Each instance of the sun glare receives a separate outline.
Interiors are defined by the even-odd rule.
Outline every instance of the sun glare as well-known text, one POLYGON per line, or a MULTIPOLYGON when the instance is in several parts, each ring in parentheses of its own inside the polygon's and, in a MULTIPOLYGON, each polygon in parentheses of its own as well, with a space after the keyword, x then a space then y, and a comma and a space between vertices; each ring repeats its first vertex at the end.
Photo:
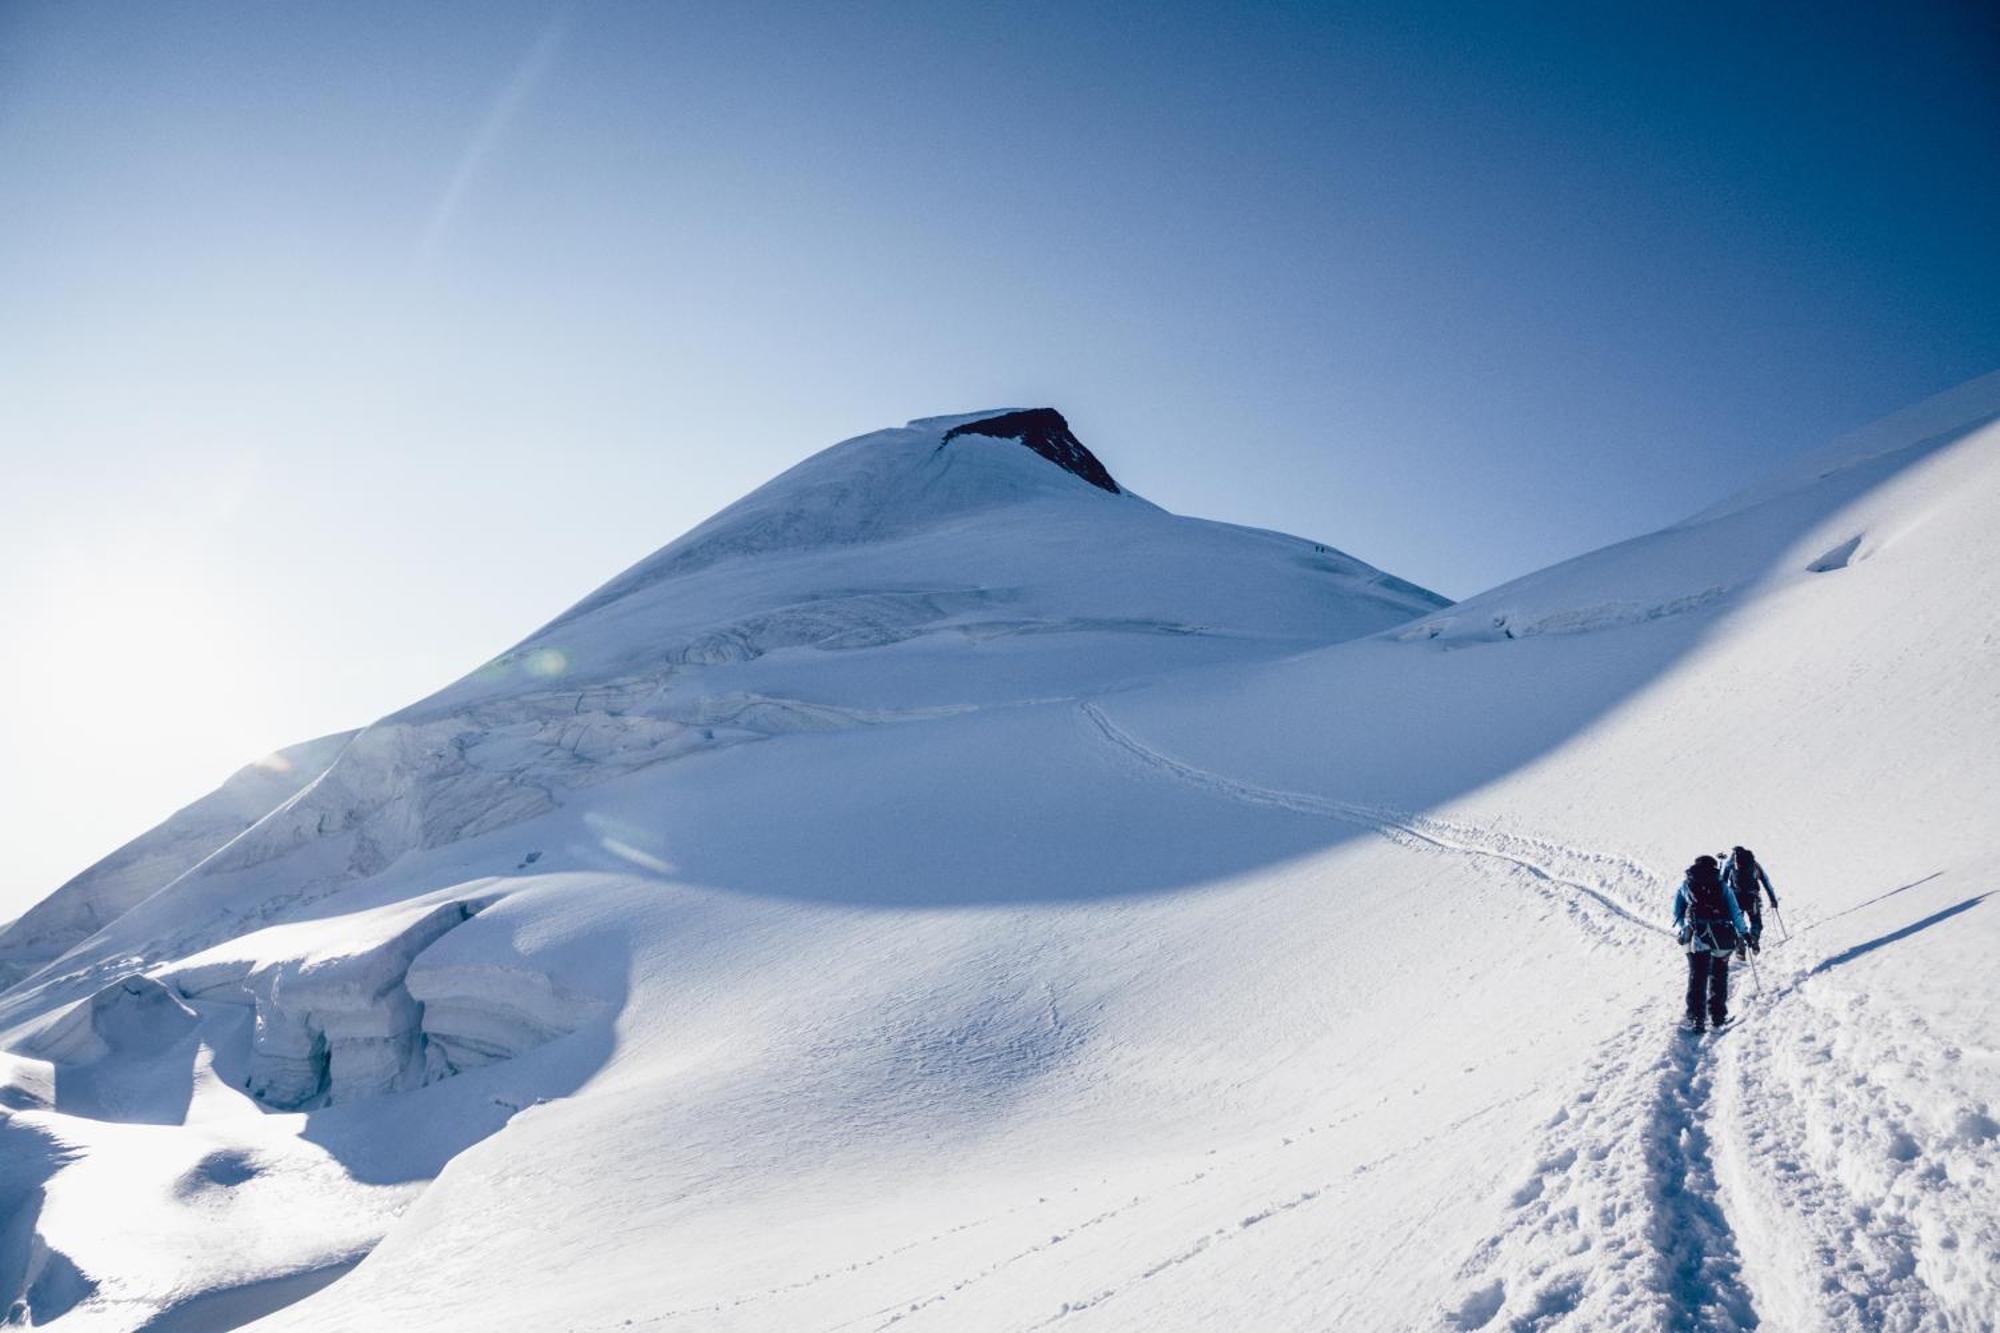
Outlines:
MULTIPOLYGON (((217 780, 269 749, 274 738, 259 734, 270 664, 262 659, 226 592, 198 561, 154 558, 114 558, 72 563, 44 582, 18 665, 49 729, 89 718, 90 726, 77 732, 97 738, 86 755, 64 746, 71 762, 89 764, 112 790, 151 775, 178 774, 180 784, 217 780)), ((140 826, 168 812, 150 808, 133 816, 140 826)))

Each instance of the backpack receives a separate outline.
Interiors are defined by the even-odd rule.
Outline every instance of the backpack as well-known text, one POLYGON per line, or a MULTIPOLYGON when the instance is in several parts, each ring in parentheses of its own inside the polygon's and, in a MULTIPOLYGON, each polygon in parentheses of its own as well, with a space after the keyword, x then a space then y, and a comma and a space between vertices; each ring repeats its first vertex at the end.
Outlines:
POLYGON ((1687 870, 1687 883, 1690 901, 1686 917, 1696 937, 1705 942, 1711 949, 1726 952, 1734 950, 1739 940, 1725 899, 1720 875, 1713 863, 1698 863, 1687 870))
POLYGON ((1747 849, 1737 848, 1731 855, 1733 885, 1738 891, 1739 904, 1747 906, 1758 898, 1758 869, 1754 854, 1747 849))

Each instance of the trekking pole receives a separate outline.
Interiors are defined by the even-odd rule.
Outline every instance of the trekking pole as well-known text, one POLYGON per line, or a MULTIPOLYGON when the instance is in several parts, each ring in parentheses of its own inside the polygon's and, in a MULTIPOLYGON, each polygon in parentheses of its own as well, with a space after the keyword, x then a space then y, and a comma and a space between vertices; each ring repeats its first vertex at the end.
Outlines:
POLYGON ((1752 950, 1747 956, 1752 971, 1754 994, 1761 1000, 1763 995, 1760 974, 1756 964, 1756 951, 1752 950))
POLYGON ((1780 943, 1789 942, 1789 931, 1775 898, 1772 903, 1772 910, 1781 928, 1782 933, 1780 943))

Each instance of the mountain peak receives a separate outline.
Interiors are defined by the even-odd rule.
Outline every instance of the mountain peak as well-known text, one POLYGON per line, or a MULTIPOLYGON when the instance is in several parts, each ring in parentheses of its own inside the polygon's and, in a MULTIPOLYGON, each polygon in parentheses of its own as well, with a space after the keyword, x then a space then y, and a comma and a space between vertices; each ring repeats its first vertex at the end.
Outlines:
POLYGON ((943 443, 948 445, 956 436, 971 435, 1017 440, 1037 454, 1072 474, 1107 492, 1118 494, 1123 491, 1103 465, 1074 435, 1064 417, 1055 409, 1047 407, 1014 411, 960 424, 945 432, 943 443))

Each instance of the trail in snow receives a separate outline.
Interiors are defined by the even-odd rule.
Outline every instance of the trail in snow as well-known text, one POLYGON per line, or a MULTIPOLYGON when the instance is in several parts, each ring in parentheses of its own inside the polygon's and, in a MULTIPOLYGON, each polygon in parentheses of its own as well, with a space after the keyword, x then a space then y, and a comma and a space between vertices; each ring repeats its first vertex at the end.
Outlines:
POLYGON ((1458 1271, 1459 1292, 1437 1316, 1442 1328, 1542 1328, 1561 1318, 1578 1326, 1734 1330, 1758 1327, 1909 1333, 1990 1328, 2000 1297, 1993 1278, 2000 1224, 1991 1202, 2000 1183, 2000 1128, 1981 1096, 1985 1052, 1965 1051, 1931 1033, 1922 1017, 1825 978, 1825 966, 1800 957, 1761 1001, 1739 996, 1744 1015, 1726 1033, 1701 1039, 1664 1031, 1658 1017, 1635 1023, 1604 1046, 1536 1142, 1530 1168, 1507 1202, 1513 1216, 1458 1271))
MULTIPOLYGON (((1169 1271, 1214 1255, 1266 1223, 1342 1198, 1345 1187, 1423 1149, 1522 1099, 1518 1094, 1480 1106, 1436 1132, 1379 1157, 1347 1167, 1334 1175, 1312 1174, 1298 1188, 1278 1194, 1248 1211, 1233 1208, 1214 1225, 1166 1252, 1142 1258, 1100 1288, 1059 1302, 1048 1316, 1025 1327, 1041 1329, 1104 1304, 1169 1271)), ((1140 1194, 952 1284, 950 1288, 875 1313, 883 1321, 873 1326, 873 1333, 887 1329, 1012 1266, 1047 1253, 1082 1231, 1107 1226, 1153 1207, 1169 1205, 1171 1196, 1214 1184, 1267 1161, 1274 1154, 1302 1145, 1310 1134, 1339 1129, 1344 1120, 1308 1127, 1283 1137, 1276 1143, 1208 1165, 1177 1179, 1167 1187, 1140 1194)))
MULTIPOLYGON (((1572 847, 1548 839, 1479 828, 1413 812, 1266 787, 1199 768, 1149 746, 1113 722, 1098 704, 1086 701, 1081 710, 1104 740, 1146 767, 1223 798, 1325 818, 1370 830, 1400 845, 1496 861, 1519 869, 1547 890, 1564 889, 1581 896, 1622 923, 1661 936, 1669 932, 1647 917, 1645 904, 1656 897, 1659 877, 1635 861, 1618 855, 1572 847), (1579 876, 1587 872, 1577 867, 1595 869, 1606 877, 1594 883, 1579 876)), ((1552 894, 1574 911, 1578 904, 1560 894, 1552 894)))
MULTIPOLYGON (((1531 1170, 1506 1201, 1510 1219, 1458 1271, 1463 1293, 1438 1316, 1443 1328, 1484 1328, 1505 1311, 1510 1329, 1533 1330, 1575 1318, 1587 1326, 1744 1330, 1760 1323, 1733 1227, 1725 1211, 1713 1161, 1712 1059, 1697 1041, 1642 1017, 1599 1050, 1571 1100, 1544 1126, 1531 1170)), ((1204 770, 1163 753, 1118 726, 1093 702, 1082 711, 1106 741, 1152 770, 1229 799, 1338 820, 1376 832, 1406 847, 1493 860, 1521 870, 1546 891, 1566 890, 1610 914, 1615 924, 1661 936, 1667 932, 1638 914, 1640 895, 1656 893, 1659 880, 1631 859, 1383 807, 1270 788, 1204 770), (1577 866, 1606 872, 1594 884, 1577 866)))
MULTIPOLYGON (((1877 940, 1812 964, 1802 959, 1767 983, 1748 971, 1739 981, 1740 1026, 1702 1041, 1667 1028, 1656 1005, 1598 1050, 1570 1098, 1543 1127, 1523 1178, 1506 1199, 1507 1221, 1458 1269, 1458 1293, 1436 1313, 1439 1327, 1531 1330, 1557 1325, 1745 1331, 1761 1323, 1840 1330, 1927 1330, 1977 1327, 1996 1302, 1990 1264, 2000 1245, 1990 1192, 2000 1181, 2000 1130, 1956 1047, 1929 1037, 1918 1014, 1870 1014, 1867 994, 1842 988, 1823 975, 1879 946, 1877 940), (1942 1104, 1923 1106, 1923 1094, 1942 1085, 1942 1104)), ((1613 924, 1663 934, 1636 906, 1659 882, 1631 859, 1377 806, 1262 786, 1196 767, 1142 742, 1089 702, 1081 710, 1105 742, 1155 772, 1231 800, 1339 820, 1412 848, 1496 860, 1610 913, 1613 924)), ((1978 905, 1975 897, 1886 936, 1889 942, 1978 905)), ((1869 899, 1866 907, 1929 882, 1934 875, 1869 899)), ((1802 937, 1833 917, 1801 924, 1802 937)))
POLYGON ((1704 1039, 1678 1032, 1670 1045, 1645 1138, 1648 1145, 1648 1199, 1653 1202, 1652 1241, 1668 1266, 1664 1289, 1670 1328, 1696 1330, 1752 1329, 1760 1322, 1745 1282, 1735 1231, 1724 1209, 1717 1183, 1712 1140, 1716 1126, 1710 1095, 1714 1079, 1712 1054, 1704 1039))
POLYGON ((1715 1073, 1709 1047, 1652 1019, 1638 1020, 1598 1049, 1569 1098, 1544 1125, 1531 1153, 1532 1164, 1506 1199, 1507 1221, 1458 1268, 1458 1291, 1437 1314, 1436 1325, 1447 1329, 1538 1329, 1569 1321, 1576 1327, 1741 1330, 1758 1327, 1757 1305, 1746 1282, 1738 1239, 1716 1182, 1713 1143, 1716 1131, 1709 1094, 1715 1073))
POLYGON ((1718 1050, 1718 1118, 1731 1129, 1718 1143, 1718 1170, 1745 1231, 1755 1235, 1748 1266, 1773 1322, 1788 1328, 1904 1331, 1990 1328, 2000 1301, 1992 1263, 2000 1251, 2000 1216, 1992 1206, 2000 1181, 2000 1127, 1982 1096, 1988 1052, 1966 1051, 1932 1034, 1921 1016, 1820 975, 1826 968, 1797 961, 1794 973, 1752 1023, 1718 1050))
MULTIPOLYGON (((1080 1236, 1135 1221, 1152 1209, 1177 1207, 1186 1196, 1220 1186, 1325 1132, 1329 1138, 1358 1112, 1334 1120, 1300 1127, 1271 1142, 1224 1156, 1212 1152, 1199 1168, 1147 1186, 1111 1205, 1078 1217, 1058 1198, 1045 1198, 961 1223, 829 1271, 731 1299, 657 1313, 638 1321, 623 1320, 618 1327, 665 1328, 763 1304, 879 1265, 903 1255, 1030 1213, 1040 1212, 1050 1219, 1048 1236, 1002 1255, 942 1286, 916 1293, 874 1310, 824 1327, 828 1333, 865 1327, 877 1333, 931 1311, 973 1287, 1045 1257, 1080 1236)), ((1247 1211, 1232 1208, 1216 1225, 1169 1251, 1143 1259, 1110 1285, 1088 1295, 1058 1302, 1052 1315, 1027 1327, 1039 1328, 1101 1304, 1140 1283, 1218 1251, 1260 1225, 1312 1205, 1339 1199, 1344 1187, 1402 1158, 1409 1157, 1528 1095, 1518 1094, 1482 1105, 1422 1139, 1329 1176, 1321 1172, 1307 1174, 1305 1183, 1247 1211)))

